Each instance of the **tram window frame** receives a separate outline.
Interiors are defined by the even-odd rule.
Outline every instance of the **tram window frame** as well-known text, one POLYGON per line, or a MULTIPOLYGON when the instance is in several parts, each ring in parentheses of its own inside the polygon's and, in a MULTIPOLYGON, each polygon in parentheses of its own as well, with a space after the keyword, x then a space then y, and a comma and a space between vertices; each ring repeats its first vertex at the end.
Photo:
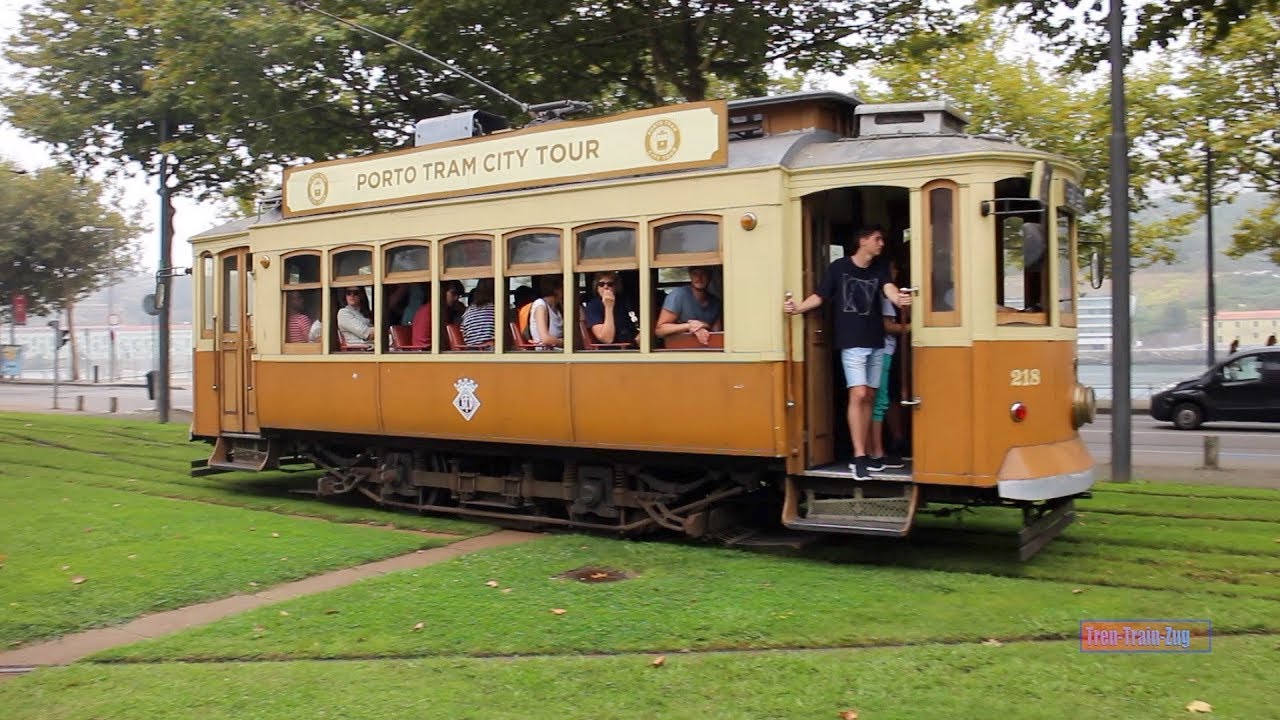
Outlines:
POLYGON ((220 307, 222 318, 221 332, 225 334, 240 333, 241 329, 240 285, 241 281, 240 274, 243 270, 239 266, 239 255, 233 253, 222 255, 218 270, 220 283, 223 290, 220 307), (235 273, 234 281, 230 278, 229 273, 235 273))
MULTIPOLYGON (((572 287, 565 287, 566 306, 571 298, 574 303, 572 327, 565 330, 566 335, 572 334, 574 351, 585 352, 614 351, 631 353, 640 351, 640 340, 644 329, 640 322, 640 269, 640 223, 626 220, 607 220, 573 227, 574 273, 572 287), (610 273, 616 274, 632 312, 636 316, 637 334, 633 347, 620 347, 614 343, 598 343, 593 335, 589 344, 583 334, 583 330, 590 335, 591 329, 586 326, 586 307, 597 295, 594 283, 598 273, 610 273), (585 246, 589 238, 584 235, 601 230, 622 230, 631 232, 631 255, 583 258, 585 246)), ((569 323, 569 313, 565 312, 565 319, 569 323)))
POLYGON ((206 252, 200 255, 200 263, 201 301, 203 305, 201 309, 201 323, 200 338, 205 339, 213 339, 215 335, 217 310, 215 294, 216 276, 216 264, 212 253, 206 252))
MULTIPOLYGON (((995 284, 996 325, 1001 326, 1048 326, 1050 322, 1050 304, 1056 301, 1051 296, 1051 283, 1055 268, 1055 259, 1049 251, 1048 207, 1040 209, 995 216, 994 240, 995 284), (1038 306, 1028 303, 1028 297, 1031 283, 1026 266, 1025 228, 1029 225, 1040 225, 1042 249, 1039 273, 1038 310, 1027 310, 1038 306), (1009 277, 1008 273, 1010 244, 1008 238, 1011 231, 1017 233, 1018 241, 1014 258, 1021 260, 1022 265, 1016 277, 1021 278, 1022 294, 1021 308, 1009 306, 1005 290, 1009 277)), ((1026 199, 1031 191, 1029 178, 1025 176, 1014 176, 998 180, 994 185, 994 199, 1013 198, 1026 199)))
POLYGON ((924 228, 922 234, 924 242, 923 285, 924 327, 961 327, 963 306, 962 255, 960 251, 958 230, 959 186, 954 180, 938 179, 921 186, 921 193, 924 228), (949 216, 947 220, 945 241, 950 251, 949 261, 952 301, 949 308, 937 309, 936 298, 937 284, 934 277, 936 249, 938 245, 939 224, 934 212, 940 196, 934 194, 940 190, 948 193, 949 216))
MULTIPOLYGON (((466 308, 471 308, 471 296, 481 280, 489 279, 494 289, 494 310, 493 343, 486 347, 474 347, 463 345, 461 349, 454 349, 448 337, 447 323, 440 322, 439 327, 434 329, 435 342, 439 342, 441 351, 451 353, 494 353, 499 337, 497 323, 498 316, 497 307, 498 298, 496 293, 497 283, 494 266, 495 237, 490 234, 468 233, 443 239, 438 244, 438 260, 440 271, 440 290, 433 288, 433 292, 444 293, 445 284, 454 280, 463 282, 467 297, 466 308), (451 266, 447 261, 449 248, 461 242, 482 241, 488 243, 488 261, 481 265, 451 266), (467 280, 477 281, 467 287, 467 280)), ((443 297, 432 298, 440 303, 441 311, 437 318, 446 319, 443 297)), ((461 332, 462 320, 460 316, 458 325, 461 332)))
POLYGON ((1057 264, 1056 273, 1059 283, 1056 302, 1058 314, 1058 324, 1063 327, 1077 327, 1078 281, 1078 260, 1077 253, 1078 231, 1078 217, 1067 207, 1057 207, 1054 225, 1057 247, 1056 260, 1057 264), (1067 228, 1064 238, 1062 230, 1065 219, 1067 228))
POLYGON ((683 214, 655 219, 649 223, 650 247, 650 279, 651 327, 647 329, 651 339, 651 346, 655 352, 709 351, 724 352, 724 319, 725 309, 723 259, 724 225, 722 216, 709 214, 683 214), (657 327, 668 291, 660 302, 657 295, 664 285, 670 285, 673 290, 689 284, 688 268, 706 267, 710 272, 709 290, 718 295, 721 305, 718 331, 713 331, 708 346, 703 346, 687 334, 674 334, 661 339, 657 334, 657 327), (661 252, 661 233, 673 227, 695 223, 715 226, 715 251, 661 252), (674 271, 682 280, 663 280, 663 274, 674 271))
POLYGON ((374 304, 377 298, 377 283, 376 248, 370 245, 344 245, 330 250, 328 255, 330 309, 333 316, 331 324, 325 325, 329 338, 329 354, 346 353, 374 352, 377 344, 377 308, 374 304), (363 292, 370 311, 369 321, 374 331, 365 345, 355 345, 344 350, 340 341, 337 314, 346 304, 345 298, 346 288, 359 287, 363 292), (344 275, 338 275, 339 256, 361 251, 369 253, 369 274, 359 273, 344 275))
POLYGON ((427 288, 422 302, 432 307, 437 307, 431 303, 433 286, 431 274, 432 266, 432 247, 430 242, 421 238, 409 238, 380 245, 379 251, 382 259, 382 272, 380 285, 382 306, 384 310, 380 331, 375 334, 384 352, 406 352, 427 353, 431 352, 435 323, 433 318, 433 333, 429 334, 424 348, 400 348, 395 345, 392 327, 408 325, 412 334, 412 322, 405 324, 403 314, 398 317, 390 317, 388 312, 392 306, 390 297, 399 287, 406 286, 411 293, 413 285, 426 283, 427 288), (425 267, 404 270, 393 270, 392 253, 407 248, 416 248, 422 250, 425 261, 425 267))
MULTIPOLYGON (((544 296, 543 290, 546 277, 563 278, 564 238, 564 229, 551 227, 532 227, 509 232, 502 235, 503 247, 505 296, 510 315, 505 318, 504 327, 499 334, 503 339, 504 352, 525 352, 533 349, 548 350, 559 350, 560 348, 543 347, 535 348, 528 343, 529 333, 521 333, 523 337, 518 339, 512 336, 511 323, 519 324, 519 313, 523 306, 516 306, 514 294, 519 287, 516 283, 525 284, 533 291, 533 299, 526 305, 530 306, 544 296), (532 236, 543 236, 554 237, 555 261, 539 262, 515 262, 518 241, 532 236)), ((563 305, 561 311, 563 318, 563 305)))
POLYGON ((286 253, 280 257, 282 306, 281 321, 282 332, 281 337, 282 352, 289 354, 313 354, 322 352, 322 337, 314 341, 289 342, 289 301, 290 293, 304 293, 304 309, 307 297, 313 298, 311 307, 317 313, 308 329, 308 333, 315 322, 321 322, 321 332, 326 325, 323 321, 324 313, 324 258, 322 252, 315 250, 302 250, 286 253), (300 279, 296 282, 291 280, 290 265, 299 258, 315 258, 314 280, 300 279))

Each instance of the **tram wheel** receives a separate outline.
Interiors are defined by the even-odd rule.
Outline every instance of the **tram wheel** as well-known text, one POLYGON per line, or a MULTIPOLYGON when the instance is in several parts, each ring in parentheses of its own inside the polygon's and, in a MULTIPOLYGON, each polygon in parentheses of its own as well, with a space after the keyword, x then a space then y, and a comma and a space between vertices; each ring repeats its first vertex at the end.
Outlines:
POLYGON ((1178 429, 1185 430, 1193 430, 1199 427, 1203 421, 1203 412, 1199 406, 1190 402, 1184 402, 1175 407, 1172 417, 1173 423, 1178 429))

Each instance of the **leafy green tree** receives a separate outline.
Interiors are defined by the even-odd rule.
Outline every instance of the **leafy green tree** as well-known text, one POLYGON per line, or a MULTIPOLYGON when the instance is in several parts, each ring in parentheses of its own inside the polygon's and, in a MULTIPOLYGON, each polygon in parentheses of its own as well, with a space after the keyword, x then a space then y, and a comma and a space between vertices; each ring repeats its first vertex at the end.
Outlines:
MULTIPOLYGON (((870 76, 888 89, 883 91, 864 83, 858 93, 868 100, 894 102, 936 97, 950 101, 970 118, 969 131, 999 134, 1025 146, 1059 154, 1080 163, 1085 169, 1086 215, 1081 218, 1081 235, 1086 239, 1108 237, 1108 140, 1110 124, 1106 85, 1046 66, 1024 52, 1019 60, 1012 29, 988 13, 968 29, 970 41, 936 51, 930 57, 874 65, 870 76)), ((1150 204, 1146 190, 1156 166, 1148 149, 1160 138, 1149 130, 1164 111, 1161 100, 1152 94, 1164 79, 1163 75, 1135 75, 1130 84, 1132 99, 1127 129, 1140 150, 1131 154, 1131 210, 1136 211, 1150 204)), ((1184 235, 1194 219, 1181 216, 1134 224, 1131 243, 1133 257, 1140 263, 1170 262, 1177 256, 1169 244, 1184 235)))
POLYGON ((0 294, 7 303, 14 293, 25 294, 31 314, 65 311, 65 329, 71 331, 72 380, 79 377, 73 307, 77 302, 136 266, 136 250, 133 240, 144 230, 136 221, 105 205, 103 187, 92 181, 80 179, 62 169, 52 168, 26 174, 15 174, 7 163, 0 164, 0 294))

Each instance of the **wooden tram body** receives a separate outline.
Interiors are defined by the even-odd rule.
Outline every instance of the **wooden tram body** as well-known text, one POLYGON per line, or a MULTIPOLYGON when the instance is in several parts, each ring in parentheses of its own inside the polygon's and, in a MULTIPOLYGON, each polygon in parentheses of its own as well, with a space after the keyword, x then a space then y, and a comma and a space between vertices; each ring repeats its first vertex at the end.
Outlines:
POLYGON ((962 118, 938 102, 872 107, 835 92, 794 96, 673 106, 592 121, 555 123, 289 170, 280 206, 192 237, 196 282, 193 436, 215 445, 205 471, 270 468, 302 460, 329 468, 321 493, 359 491, 387 504, 470 516, 629 532, 664 527, 699 536, 721 532, 741 513, 763 510, 793 529, 904 536, 919 509, 938 504, 1002 504, 1024 509, 1028 553, 1070 521, 1070 500, 1091 488, 1094 463, 1076 431, 1093 417, 1092 393, 1075 376, 1075 229, 1077 164, 993 137, 964 134, 962 118), (780 311, 784 293, 807 296, 858 225, 886 227, 886 255, 896 256, 918 294, 910 316, 911 336, 898 352, 902 391, 892 398, 906 416, 913 459, 906 468, 854 483, 849 472, 843 381, 824 312, 791 318, 780 311), (439 313, 427 348, 403 349, 393 336, 403 319, 391 300, 408 284, 426 284, 427 301, 439 309, 446 281, 495 284, 495 348, 455 351, 439 313), (653 332, 663 297, 692 265, 711 266, 725 326, 707 348, 678 336, 661 341, 653 332), (554 276, 564 282, 564 349, 532 351, 510 333, 512 288, 554 276), (641 331, 633 348, 598 348, 580 321, 593 272, 618 270, 641 331), (372 301, 374 335, 368 349, 340 342, 335 320, 343 289, 355 285, 372 301), (318 339, 287 343, 289 292, 303 296, 321 327, 318 339))

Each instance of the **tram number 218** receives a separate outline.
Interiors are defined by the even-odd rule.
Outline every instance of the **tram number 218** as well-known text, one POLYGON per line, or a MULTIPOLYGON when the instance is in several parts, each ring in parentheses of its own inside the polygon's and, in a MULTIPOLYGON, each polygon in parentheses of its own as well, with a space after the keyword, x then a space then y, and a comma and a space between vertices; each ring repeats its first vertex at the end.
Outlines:
POLYGON ((1015 369, 1010 371, 1010 386, 1036 386, 1041 384, 1041 371, 1037 368, 1029 369, 1015 369))

